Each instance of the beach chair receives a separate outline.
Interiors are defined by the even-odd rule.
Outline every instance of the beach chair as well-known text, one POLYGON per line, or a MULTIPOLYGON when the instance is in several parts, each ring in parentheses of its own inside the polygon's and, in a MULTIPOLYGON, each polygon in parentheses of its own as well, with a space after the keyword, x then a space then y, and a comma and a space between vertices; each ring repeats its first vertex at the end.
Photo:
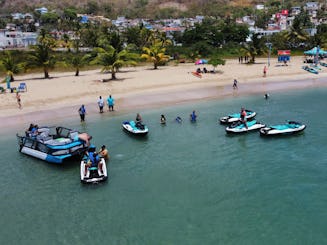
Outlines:
POLYGON ((18 86, 18 91, 21 92, 27 92, 27 88, 26 83, 20 83, 19 88, 18 86))

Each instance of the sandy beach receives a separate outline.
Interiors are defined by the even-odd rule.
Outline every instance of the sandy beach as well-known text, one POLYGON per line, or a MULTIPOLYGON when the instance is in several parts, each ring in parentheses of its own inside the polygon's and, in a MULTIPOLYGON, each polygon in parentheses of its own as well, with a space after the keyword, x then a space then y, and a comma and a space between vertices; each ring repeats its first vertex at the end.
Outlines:
MULTIPOLYGON (((160 67, 155 71, 150 63, 146 66, 123 68, 117 75, 117 80, 102 83, 103 79, 109 79, 111 74, 104 74, 97 70, 82 71, 78 77, 74 76, 74 72, 59 73, 54 71, 50 73, 50 79, 44 79, 42 73, 15 76, 15 81, 11 83, 11 87, 18 87, 21 82, 25 82, 27 86, 27 92, 21 92, 22 109, 18 108, 15 94, 9 92, 0 94, 1 125, 2 129, 6 126, 42 121, 48 121, 52 118, 79 117, 77 111, 81 104, 85 104, 88 116, 99 112, 97 101, 100 95, 105 99, 111 94, 115 99, 115 112, 108 112, 108 106, 105 107, 105 114, 126 112, 136 110, 140 111, 144 109, 171 105, 193 101, 223 98, 225 96, 234 96, 253 93, 270 93, 277 90, 292 89, 298 89, 315 86, 326 86, 327 68, 321 67, 320 73, 316 75, 303 70, 303 57, 292 57, 288 66, 284 66, 275 59, 271 59, 270 66, 267 65, 267 59, 256 59, 256 65, 239 64, 238 60, 226 60, 225 66, 218 66, 215 73, 202 74, 202 79, 191 74, 198 68, 206 68, 213 71, 212 65, 177 64, 160 67), (238 79, 238 90, 233 90, 232 85, 234 79, 238 79), (267 76, 263 78, 263 69, 266 64, 268 69, 267 76)), ((0 86, 6 87, 6 83, 0 86)))

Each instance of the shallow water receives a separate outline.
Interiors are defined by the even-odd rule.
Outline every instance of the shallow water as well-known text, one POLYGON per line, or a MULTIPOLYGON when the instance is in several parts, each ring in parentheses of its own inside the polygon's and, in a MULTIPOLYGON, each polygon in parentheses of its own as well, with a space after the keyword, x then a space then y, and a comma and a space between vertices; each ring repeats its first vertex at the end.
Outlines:
POLYGON ((135 117, 135 113, 115 116, 108 113, 87 118, 87 122, 81 125, 75 117, 63 122, 50 121, 50 126, 54 123, 89 132, 93 137, 93 143, 98 146, 107 145, 111 156, 109 166, 109 182, 96 185, 82 185, 79 179, 79 162, 61 166, 46 163, 19 153, 15 136, 16 131, 10 130, 1 134, 0 144, 4 157, 0 160, 2 165, 0 190, 2 199, 0 206, 1 214, 0 244, 204 244, 323 244, 327 243, 326 190, 327 156, 325 144, 325 134, 327 126, 324 113, 326 102, 327 88, 320 88, 276 93, 271 95, 269 100, 265 100, 262 95, 254 95, 145 111, 139 111, 151 131, 145 139, 132 137, 121 130, 121 122, 135 117), (308 125, 303 134, 288 137, 270 138, 260 137, 258 132, 233 136, 226 135, 224 127, 217 123, 219 117, 239 110, 241 105, 258 113, 257 120, 267 124, 283 123, 287 120, 298 120, 308 125), (188 120, 188 116, 194 108, 198 113, 198 121, 193 125, 188 120), (166 114, 167 126, 159 125, 160 114, 166 114), (178 115, 185 120, 179 125, 173 119, 178 115))

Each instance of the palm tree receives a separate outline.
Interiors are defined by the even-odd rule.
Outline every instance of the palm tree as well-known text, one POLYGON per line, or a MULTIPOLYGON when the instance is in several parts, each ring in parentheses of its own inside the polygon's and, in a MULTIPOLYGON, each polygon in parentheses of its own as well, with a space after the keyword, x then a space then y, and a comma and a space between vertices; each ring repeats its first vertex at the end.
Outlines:
POLYGON ((52 48, 54 47, 55 41, 52 37, 50 37, 43 31, 42 30, 40 36, 39 40, 39 44, 36 45, 32 47, 35 50, 29 56, 28 61, 28 65, 31 67, 42 67, 44 72, 44 78, 49 78, 49 70, 54 67, 55 63, 55 59, 54 55, 51 54, 52 48))
POLYGON ((12 54, 11 51, 5 51, 5 57, 1 60, 0 61, 1 66, 5 69, 7 73, 10 77, 12 83, 14 80, 14 74, 17 74, 23 70, 24 70, 25 64, 26 63, 17 63, 12 54))
POLYGON ((116 73, 118 69, 124 66, 131 65, 136 65, 139 57, 137 54, 129 52, 128 49, 124 49, 120 52, 112 46, 110 45, 105 46, 107 47, 101 48, 99 47, 94 49, 94 53, 93 54, 96 53, 98 55, 92 57, 92 53, 91 55, 87 56, 93 60, 89 64, 102 65, 103 67, 101 71, 104 72, 108 71, 111 72, 111 79, 114 80, 116 79, 116 73))
POLYGON ((257 55, 263 55, 266 49, 265 45, 259 34, 253 34, 252 39, 253 40, 249 42, 244 44, 240 50, 240 51, 243 55, 251 57, 249 63, 255 63, 255 59, 257 55))
POLYGON ((169 60, 169 56, 165 54, 166 48, 167 45, 171 44, 170 40, 166 39, 167 40, 158 39, 154 39, 151 44, 150 47, 143 47, 143 52, 144 52, 141 56, 142 59, 145 59, 150 62, 153 62, 154 66, 154 69, 157 69, 159 65, 169 60))

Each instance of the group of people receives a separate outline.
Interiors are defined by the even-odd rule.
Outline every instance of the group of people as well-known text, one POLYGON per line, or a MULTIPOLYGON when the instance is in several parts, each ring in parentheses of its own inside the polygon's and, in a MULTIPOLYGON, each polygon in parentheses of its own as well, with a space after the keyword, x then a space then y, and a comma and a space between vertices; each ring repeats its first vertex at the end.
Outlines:
POLYGON ((243 59, 244 57, 244 62, 247 63, 248 63, 249 57, 247 56, 242 57, 244 56, 240 56, 239 59, 239 63, 243 64, 241 63, 243 63, 243 59))
POLYGON ((199 73, 208 73, 208 70, 206 68, 205 66, 202 71, 200 68, 197 68, 196 72, 199 73))
MULTIPOLYGON (((114 102, 115 104, 114 98, 110 95, 109 95, 106 101, 107 101, 108 109, 110 111, 114 111, 114 102)), ((104 104, 105 104, 104 100, 101 95, 100 97, 99 95, 99 98, 97 102, 99 107, 99 112, 102 113, 103 113, 104 104)))
POLYGON ((98 152, 95 150, 92 152, 85 152, 85 157, 84 161, 86 162, 85 166, 85 170, 84 172, 86 177, 87 169, 90 168, 94 167, 99 169, 102 174, 103 172, 103 167, 101 162, 101 158, 104 158, 107 162, 109 159, 109 154, 107 149, 105 145, 102 145, 100 150, 98 152))
MULTIPOLYGON (((194 109, 190 115, 190 121, 192 122, 196 122, 197 116, 196 112, 194 109)), ((162 114, 160 118, 160 123, 162 124, 166 124, 166 119, 165 115, 162 114)), ((175 119, 176 122, 181 123, 182 123, 182 118, 179 116, 178 115, 175 119)))
MULTIPOLYGON (((114 111, 115 100, 114 99, 111 95, 109 95, 106 101, 107 101, 108 109, 110 111, 114 111)), ((81 122, 85 122, 86 108, 84 104, 79 108, 78 112, 80 117, 81 122)), ((103 111, 105 103, 103 98, 101 97, 103 96, 99 96, 97 103, 99 108, 99 112, 101 113, 105 112, 103 111)))

